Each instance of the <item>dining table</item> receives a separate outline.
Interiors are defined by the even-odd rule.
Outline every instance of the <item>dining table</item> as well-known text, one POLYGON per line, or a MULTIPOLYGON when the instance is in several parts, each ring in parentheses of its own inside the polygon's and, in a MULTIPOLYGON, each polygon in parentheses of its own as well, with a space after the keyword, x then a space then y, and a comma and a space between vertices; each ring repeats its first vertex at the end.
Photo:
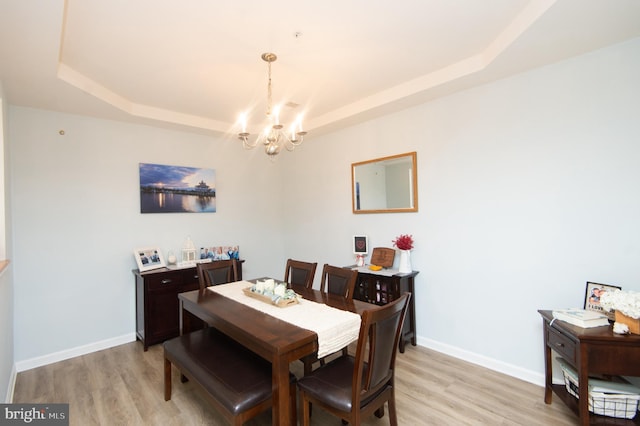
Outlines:
MULTIPOLYGON (((320 346, 318 333, 278 318, 249 305, 256 300, 249 297, 245 299, 230 297, 217 288, 249 287, 261 279, 243 281, 186 292, 179 294, 180 314, 180 329, 182 334, 188 333, 202 327, 204 323, 221 331, 258 355, 271 362, 272 366, 273 396, 272 425, 296 425, 296 419, 291 417, 289 379, 290 363, 312 354, 322 355, 318 352, 320 346)), ((361 315, 365 310, 378 308, 377 306, 366 302, 355 300, 347 300, 341 296, 326 293, 296 285, 290 287, 299 295, 300 304, 308 303, 296 312, 296 316, 318 315, 308 308, 345 311, 361 315)), ((278 309, 287 310, 293 307, 283 307, 278 309)), ((353 320, 349 324, 353 332, 353 320)), ((338 329, 349 328, 337 326, 338 329)))

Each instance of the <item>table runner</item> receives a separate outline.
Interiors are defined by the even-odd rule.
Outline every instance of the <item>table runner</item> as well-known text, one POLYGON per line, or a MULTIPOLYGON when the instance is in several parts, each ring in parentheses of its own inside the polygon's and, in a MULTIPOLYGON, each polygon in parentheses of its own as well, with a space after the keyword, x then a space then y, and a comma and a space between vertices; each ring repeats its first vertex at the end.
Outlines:
POLYGON ((300 303, 295 305, 282 308, 245 295, 242 290, 253 285, 247 281, 239 281, 233 283, 218 285, 207 288, 212 291, 264 313, 299 327, 315 332, 318 336, 318 358, 323 357, 340 350, 358 339, 361 319, 359 314, 334 308, 327 305, 300 298, 300 303))

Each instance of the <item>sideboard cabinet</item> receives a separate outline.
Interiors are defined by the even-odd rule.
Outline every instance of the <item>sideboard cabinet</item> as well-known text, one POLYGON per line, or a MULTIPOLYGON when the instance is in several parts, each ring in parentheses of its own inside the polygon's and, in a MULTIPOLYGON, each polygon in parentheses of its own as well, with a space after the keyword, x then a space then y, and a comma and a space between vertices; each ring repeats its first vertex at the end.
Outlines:
MULTIPOLYGON (((543 320, 544 359, 545 363, 545 385, 544 402, 551 405, 553 392, 573 411, 578 415, 580 425, 598 424, 605 425, 640 425, 640 416, 636 415, 636 421, 597 415, 589 413, 589 397, 583 396, 589 394, 588 381, 589 376, 640 376, 640 335, 626 335, 614 334, 611 326, 607 327, 582 328, 554 319, 551 310, 538 310, 543 320), (564 384, 554 384, 552 370, 552 351, 556 353, 576 369, 578 376, 578 399, 568 393, 564 384)), ((616 407, 614 401, 607 404, 608 410, 616 407)))
POLYGON ((410 342, 413 346, 417 346, 416 335, 415 300, 415 291, 414 278, 420 271, 413 271, 409 273, 393 273, 391 274, 387 271, 382 271, 378 273, 361 267, 356 269, 359 271, 354 293, 354 299, 355 299, 378 305, 384 305, 397 299, 405 292, 410 292, 411 296, 407 312, 399 345, 400 352, 404 353, 406 342, 410 342))
MULTIPOLYGON (((136 336, 143 344, 145 352, 151 345, 162 342, 179 335, 179 309, 178 294, 182 292, 197 290, 199 286, 199 280, 196 267, 188 267, 180 269, 161 268, 141 273, 138 269, 134 270, 136 289, 136 336)), ((242 260, 238 264, 238 280, 242 279, 242 260)))

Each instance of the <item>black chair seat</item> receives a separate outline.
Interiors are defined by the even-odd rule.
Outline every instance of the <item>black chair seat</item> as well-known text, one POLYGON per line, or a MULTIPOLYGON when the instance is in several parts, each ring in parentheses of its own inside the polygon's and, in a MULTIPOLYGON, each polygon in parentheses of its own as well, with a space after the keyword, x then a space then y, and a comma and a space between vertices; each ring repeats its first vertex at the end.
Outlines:
MULTIPOLYGON (((355 366, 355 357, 350 356, 343 356, 316 370, 310 375, 299 379, 298 383, 298 387, 309 395, 316 398, 322 398, 325 403, 341 411, 350 412, 352 407, 352 376, 355 366)), ((382 389, 361 402, 362 406, 366 404, 369 400, 373 399, 386 390, 387 388, 382 389)), ((367 375, 367 364, 363 366, 363 375, 367 375)))
POLYGON ((352 388, 352 378, 354 366, 354 361, 352 357, 341 356, 330 364, 315 370, 312 374, 302 377, 298 382, 298 387, 314 397, 322 396, 324 401, 335 408, 342 411, 351 411, 352 400, 351 396, 352 388))
MULTIPOLYGON (((270 363, 215 329, 210 327, 169 340, 164 343, 165 359, 172 363, 186 376, 201 387, 211 399, 215 401, 234 417, 239 415, 271 399, 272 395, 272 369, 270 363)), ((170 399, 170 383, 168 393, 164 399, 170 399)), ((295 376, 291 375, 291 383, 295 383, 295 376)))

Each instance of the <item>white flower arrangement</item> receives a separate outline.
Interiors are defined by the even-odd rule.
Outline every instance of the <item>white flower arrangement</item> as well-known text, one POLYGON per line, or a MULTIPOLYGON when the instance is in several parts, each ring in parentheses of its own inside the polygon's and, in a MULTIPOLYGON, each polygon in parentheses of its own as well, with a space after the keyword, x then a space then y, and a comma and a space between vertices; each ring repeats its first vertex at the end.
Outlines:
POLYGON ((600 298, 600 306, 607 311, 615 310, 629 317, 636 319, 640 318, 640 292, 615 290, 613 291, 607 291, 602 294, 600 298))
POLYGON ((250 289, 251 292, 270 297, 276 305, 280 299, 289 300, 296 298, 297 294, 291 289, 287 289, 287 283, 278 283, 272 279, 268 279, 263 281, 257 280, 255 284, 250 289))

